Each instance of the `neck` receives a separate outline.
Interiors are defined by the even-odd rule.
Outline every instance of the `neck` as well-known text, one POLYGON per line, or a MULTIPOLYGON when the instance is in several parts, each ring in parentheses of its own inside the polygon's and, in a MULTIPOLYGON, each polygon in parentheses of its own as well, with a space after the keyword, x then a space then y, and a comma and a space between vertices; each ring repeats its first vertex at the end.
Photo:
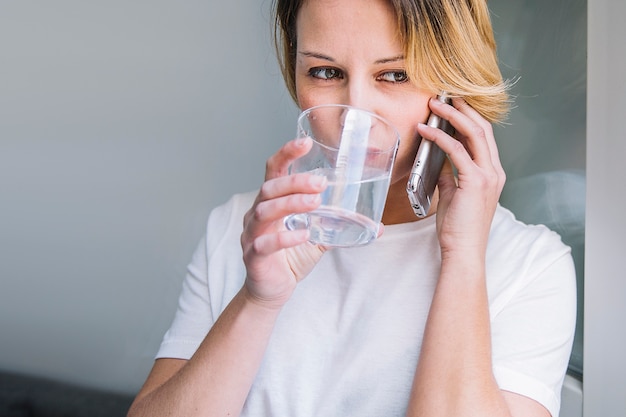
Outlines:
MULTIPOLYGON (((409 202, 406 190, 406 184, 408 177, 391 184, 384 209, 382 221, 384 225, 389 225, 407 223, 422 219, 416 216, 409 202)), ((436 189, 428 216, 429 216, 435 213, 437 208, 438 194, 436 189)))

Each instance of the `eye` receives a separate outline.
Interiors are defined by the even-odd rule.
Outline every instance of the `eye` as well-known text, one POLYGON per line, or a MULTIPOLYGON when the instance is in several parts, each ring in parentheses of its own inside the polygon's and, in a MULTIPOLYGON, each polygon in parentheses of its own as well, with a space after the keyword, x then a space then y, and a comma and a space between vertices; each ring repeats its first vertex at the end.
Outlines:
POLYGON ((321 80, 342 79, 344 74, 338 69, 330 67, 318 67, 312 68, 308 71, 309 76, 316 78, 323 79, 321 80))
POLYGON ((388 71, 390 72, 385 72, 378 76, 377 79, 381 81, 389 82, 394 83, 403 83, 407 81, 408 81, 408 76, 406 72, 404 71, 388 71))

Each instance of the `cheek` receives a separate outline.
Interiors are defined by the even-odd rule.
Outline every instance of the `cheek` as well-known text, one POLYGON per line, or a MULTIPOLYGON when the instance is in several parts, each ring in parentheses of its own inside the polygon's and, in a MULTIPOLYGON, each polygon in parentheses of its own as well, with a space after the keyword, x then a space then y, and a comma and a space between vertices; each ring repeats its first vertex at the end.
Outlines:
POLYGON ((319 105, 341 103, 341 100, 333 93, 332 89, 322 89, 309 86, 296 84, 296 94, 298 107, 303 110, 319 105))
POLYGON ((297 67, 296 72, 295 84, 297 103, 300 109, 304 110, 318 105, 327 104, 340 104, 345 103, 343 95, 343 89, 336 83, 330 83, 327 85, 320 85, 308 76, 303 74, 303 70, 297 67))
POLYGON ((301 77, 299 74, 300 69, 296 63, 295 87, 296 96, 297 102, 298 107, 302 110, 312 107, 310 103, 309 95, 303 85, 301 77))
POLYGON ((314 101, 316 100, 311 100, 308 96, 299 94, 297 96, 298 101, 297 104, 300 110, 305 110, 309 108, 313 107, 318 104, 314 101))
POLYGON ((417 124, 424 121, 419 118, 413 117, 406 115, 401 118, 396 117, 394 121, 390 119, 391 122, 397 129, 401 139, 400 146, 398 153, 399 157, 408 151, 412 150, 416 151, 418 142, 416 139, 418 134, 417 131, 417 124))
POLYGON ((404 114, 403 117, 394 117, 391 121, 396 127, 401 137, 400 146, 397 155, 394 173, 394 177, 398 178, 409 175, 417 150, 420 141, 417 132, 417 124, 425 122, 428 116, 428 111, 426 107, 424 110, 415 112, 414 114, 404 114))
POLYGON ((418 137, 416 129, 406 129, 405 132, 401 133, 401 140, 396 159, 396 172, 400 175, 408 175, 414 160, 419 143, 418 137))
POLYGON ((322 104, 327 104, 333 102, 324 97, 324 93, 307 82, 307 78, 301 75, 301 70, 297 66, 296 71, 295 85, 296 91, 297 104, 300 109, 303 110, 322 104))

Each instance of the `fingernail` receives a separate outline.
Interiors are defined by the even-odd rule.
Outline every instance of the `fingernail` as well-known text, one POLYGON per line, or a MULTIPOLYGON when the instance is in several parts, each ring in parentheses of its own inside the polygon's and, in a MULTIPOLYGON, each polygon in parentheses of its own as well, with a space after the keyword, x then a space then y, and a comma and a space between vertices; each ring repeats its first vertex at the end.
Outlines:
POLYGON ((306 137, 300 137, 302 138, 297 138, 294 143, 298 147, 302 147, 306 143, 307 139, 306 137))

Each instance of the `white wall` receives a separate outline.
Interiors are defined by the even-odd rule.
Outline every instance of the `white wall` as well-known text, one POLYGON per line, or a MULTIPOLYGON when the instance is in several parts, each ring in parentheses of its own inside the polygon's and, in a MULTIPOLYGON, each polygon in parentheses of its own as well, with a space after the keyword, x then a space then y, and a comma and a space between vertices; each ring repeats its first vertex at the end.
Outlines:
POLYGON ((261 182, 266 158, 294 133, 295 110, 282 85, 270 43, 269 1, 248 0, 235 2, 154 0, 85 2, 80 0, 36 1, 3 1, 0 21, 0 368, 44 375, 91 386, 130 392, 137 390, 147 374, 159 342, 172 317, 186 265, 203 229, 209 209, 233 192, 253 189, 261 182))
POLYGON ((624 158, 626 154, 626 134, 624 130, 624 120, 626 112, 626 84, 623 79, 626 72, 626 54, 623 46, 626 30, 622 20, 626 12, 626 2, 610 0, 594 0, 589 2, 588 75, 587 184, 587 206, 585 306, 585 334, 584 417, 623 417, 626 413, 626 362, 625 358, 626 336, 624 320, 626 316, 626 274, 624 266, 626 219, 624 212, 626 205, 626 172, 624 168, 624 158))

